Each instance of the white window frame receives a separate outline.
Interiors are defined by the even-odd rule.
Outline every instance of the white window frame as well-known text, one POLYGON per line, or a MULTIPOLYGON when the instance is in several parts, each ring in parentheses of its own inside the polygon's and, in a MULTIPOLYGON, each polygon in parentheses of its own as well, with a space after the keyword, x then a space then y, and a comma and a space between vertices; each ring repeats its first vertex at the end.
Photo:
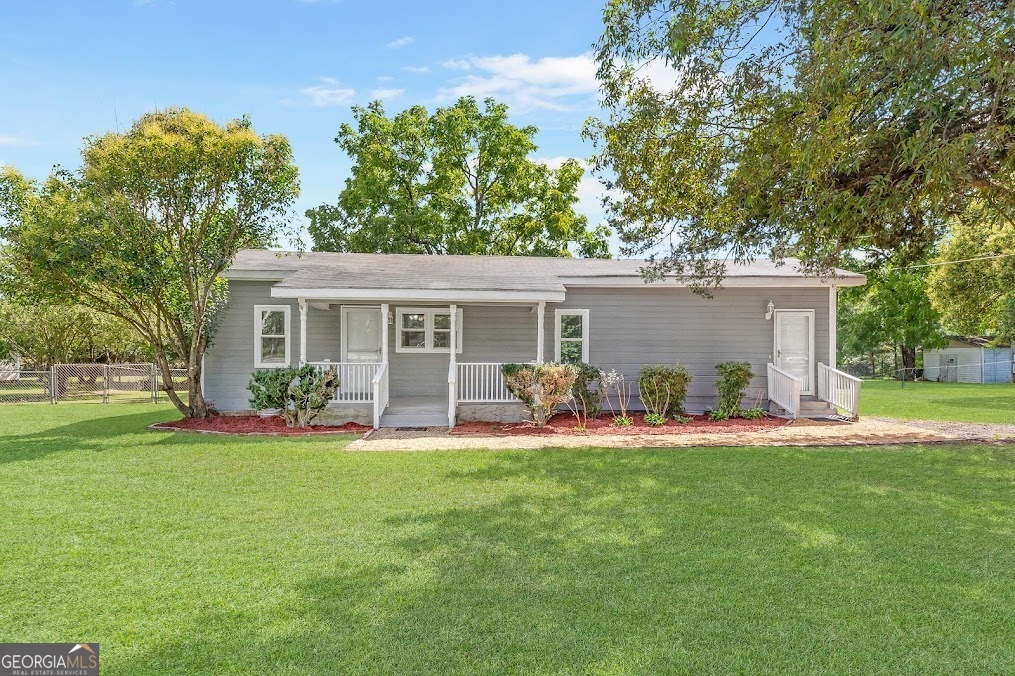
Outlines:
MULTIPOLYGON (((450 315, 450 308, 420 308, 398 307, 396 311, 396 334, 395 349, 396 353, 450 353, 450 348, 434 348, 434 315, 450 315), (423 331, 425 335, 425 345, 421 347, 406 347, 402 345, 402 337, 403 331, 415 332, 423 331), (424 314, 424 329, 403 329, 403 316, 407 314, 424 314)), ((461 354, 463 347, 463 310, 458 308, 456 314, 456 354, 461 354)))
MULTIPOLYGON (((291 305, 254 305, 254 368, 280 368, 289 366, 291 362, 291 305), (267 363, 263 362, 262 346, 262 312, 283 312, 285 325, 285 363, 267 363)), ((266 337, 278 337, 270 335, 266 337)))
POLYGON ((589 363, 589 340, 590 330, 589 325, 590 311, 587 309, 555 309, 555 332, 554 336, 555 350, 555 361, 559 363, 561 360, 561 346, 562 342, 576 342, 581 339, 582 345, 582 362, 589 363), (562 316, 578 316, 582 317, 582 336, 580 339, 574 338, 562 339, 561 332, 562 316))

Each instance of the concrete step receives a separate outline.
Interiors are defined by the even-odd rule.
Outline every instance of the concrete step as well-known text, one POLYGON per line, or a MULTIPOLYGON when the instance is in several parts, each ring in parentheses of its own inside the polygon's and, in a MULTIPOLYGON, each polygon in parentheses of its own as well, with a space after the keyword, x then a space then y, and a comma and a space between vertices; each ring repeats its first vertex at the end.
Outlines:
POLYGON ((448 427, 448 416, 446 411, 442 413, 434 412, 421 412, 417 411, 396 413, 389 410, 380 417, 380 426, 385 428, 398 427, 448 427))

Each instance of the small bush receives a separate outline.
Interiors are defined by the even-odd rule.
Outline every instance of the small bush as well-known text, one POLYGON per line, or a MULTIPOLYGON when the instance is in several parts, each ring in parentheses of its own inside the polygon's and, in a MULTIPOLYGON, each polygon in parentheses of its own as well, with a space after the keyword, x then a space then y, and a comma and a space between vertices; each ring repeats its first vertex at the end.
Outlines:
POLYGON ((577 375, 577 369, 571 364, 548 364, 542 365, 520 364, 502 364, 502 372, 505 377, 505 383, 510 392, 519 399, 528 410, 533 421, 540 427, 544 426, 555 411, 558 405, 569 401, 573 396, 572 391, 577 375))
POLYGON ((725 419, 741 415, 741 403, 745 395, 746 390, 754 376, 751 366, 748 362, 738 361, 727 361, 715 365, 719 376, 717 387, 719 399, 716 411, 725 414, 725 419))
POLYGON ((633 420, 628 416, 624 415, 614 416, 614 426, 621 427, 625 427, 633 425, 633 420))
POLYGON ((674 417, 674 420, 680 424, 687 424, 693 422, 693 418, 689 416, 685 416, 679 414, 674 417))
POLYGON ((663 415, 655 413, 649 413, 645 415, 645 419, 646 423, 652 426, 661 426, 665 424, 668 419, 663 415))
POLYGON ((250 402, 255 410, 276 409, 281 411, 288 427, 306 427, 330 401, 339 385, 337 370, 333 367, 324 370, 308 364, 298 368, 282 368, 257 371, 252 375, 248 388, 252 395, 250 402))
POLYGON ((603 385, 604 373, 599 368, 583 362, 573 364, 577 373, 574 385, 572 390, 574 398, 582 408, 586 418, 597 418, 602 411, 603 401, 605 391, 603 385))
POLYGON ((757 407, 752 408, 741 411, 741 416, 746 419, 751 420, 755 420, 765 417, 766 412, 763 408, 757 407))
POLYGON ((610 371, 602 375, 600 383, 604 395, 612 413, 617 417, 618 411, 614 409, 614 401, 615 399, 619 412, 619 417, 629 419, 628 412, 632 395, 632 383, 627 382, 626 378, 622 373, 618 373, 615 369, 611 369, 610 371), (612 391, 614 399, 612 399, 607 395, 612 391))
POLYGON ((708 416, 710 420, 715 421, 722 421, 729 420, 730 416, 729 413, 718 409, 717 409, 710 412, 708 416))
POLYGON ((683 407, 691 377, 685 366, 679 364, 673 367, 659 366, 643 367, 640 372, 638 382, 639 396, 647 411, 665 418, 672 413, 679 413, 683 411, 683 407))

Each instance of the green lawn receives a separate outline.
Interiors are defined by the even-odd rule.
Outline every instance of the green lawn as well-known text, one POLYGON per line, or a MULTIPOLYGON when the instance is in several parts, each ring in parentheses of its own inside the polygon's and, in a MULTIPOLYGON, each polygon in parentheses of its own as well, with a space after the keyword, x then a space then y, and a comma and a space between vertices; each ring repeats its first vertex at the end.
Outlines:
POLYGON ((903 419, 1015 424, 1015 384, 980 384, 921 382, 907 382, 901 385, 898 381, 868 380, 863 383, 861 390, 861 415, 894 417, 903 419))
POLYGON ((339 453, 347 439, 237 438, 146 432, 145 424, 175 417, 169 408, 149 405, 41 404, 0 407, 0 508, 4 517, 0 553, 0 641, 100 641, 103 673, 542 672, 546 673, 777 672, 1013 673, 1015 667, 1015 453, 1011 447, 933 446, 843 449, 572 450, 513 452, 339 453))

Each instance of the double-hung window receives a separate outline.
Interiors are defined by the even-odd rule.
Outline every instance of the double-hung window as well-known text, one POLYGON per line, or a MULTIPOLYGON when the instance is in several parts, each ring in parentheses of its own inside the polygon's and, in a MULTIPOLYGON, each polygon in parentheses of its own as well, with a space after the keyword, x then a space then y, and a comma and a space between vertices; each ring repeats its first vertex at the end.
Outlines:
POLYGON ((290 305, 256 305, 254 309, 254 354, 255 368, 274 368, 288 366, 290 362, 290 305))
MULTIPOLYGON (((396 352, 405 353, 448 353, 452 342, 451 331, 451 317, 448 309, 423 308, 399 308, 397 312, 397 321, 396 352)), ((456 352, 462 353, 463 311, 458 308, 456 320, 456 352)))
POLYGON ((589 363, 589 309, 556 309, 555 314, 555 360, 562 363, 573 363, 582 362, 589 363))

